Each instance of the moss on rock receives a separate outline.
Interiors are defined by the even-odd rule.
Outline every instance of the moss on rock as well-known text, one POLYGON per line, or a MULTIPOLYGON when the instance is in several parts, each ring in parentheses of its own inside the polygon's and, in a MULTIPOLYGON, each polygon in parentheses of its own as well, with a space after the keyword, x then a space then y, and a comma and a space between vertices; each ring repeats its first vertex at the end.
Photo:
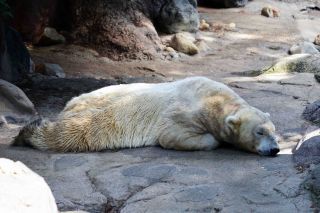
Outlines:
POLYGON ((290 73, 294 72, 301 73, 320 73, 320 56, 318 55, 302 54, 294 54, 296 55, 289 56, 281 59, 276 62, 275 64, 268 68, 264 70, 263 71, 264 74, 279 73, 290 73))

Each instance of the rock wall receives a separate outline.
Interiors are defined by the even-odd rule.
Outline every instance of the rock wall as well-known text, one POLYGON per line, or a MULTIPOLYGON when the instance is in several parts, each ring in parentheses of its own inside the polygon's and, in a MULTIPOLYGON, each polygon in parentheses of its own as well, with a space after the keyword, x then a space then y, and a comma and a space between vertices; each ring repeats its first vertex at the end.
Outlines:
POLYGON ((20 32, 25 41, 35 43, 39 40, 44 29, 48 24, 51 17, 53 17, 57 0, 10 0, 8 2, 12 10, 13 15, 13 19, 11 19, 11 24, 16 30, 20 32))
POLYGON ((109 57, 116 60, 120 60, 124 58, 137 59, 150 59, 157 55, 162 48, 158 34, 158 32, 170 33, 174 33, 182 31, 196 31, 199 26, 199 17, 196 8, 198 3, 194 0, 96 0, 92 1, 80 0, 30 0, 22 1, 12 0, 10 4, 14 12, 14 17, 12 24, 18 31, 22 33, 24 40, 37 44, 46 26, 54 27, 64 35, 69 42, 89 46, 97 50, 101 55, 109 57))
POLYGON ((7 26, 4 22, 0 20, 0 78, 11 82, 15 83, 19 82, 23 80, 30 69, 30 56, 19 34, 12 28, 7 26))
POLYGON ((61 24, 62 22, 55 18, 57 24, 53 23, 57 28, 61 27, 71 32, 69 39, 77 43, 89 45, 97 50, 102 54, 116 60, 125 58, 136 59, 152 59, 162 49, 157 31, 168 33, 174 33, 182 31, 197 31, 199 24, 199 19, 196 7, 196 1, 192 0, 175 0, 171 1, 165 0, 136 0, 132 1, 122 0, 113 0, 103 1, 99 0, 93 1, 78 0, 67 2, 64 8, 68 8, 62 17, 70 17, 66 24, 61 24))
POLYGON ((125 58, 136 59, 151 59, 160 49, 160 41, 156 31, 152 23, 141 11, 137 9, 135 2, 129 1, 93 1, 80 0, 72 2, 71 6, 71 15, 72 25, 70 37, 73 42, 89 46, 94 48, 101 54, 109 57, 113 59, 118 60, 125 58))

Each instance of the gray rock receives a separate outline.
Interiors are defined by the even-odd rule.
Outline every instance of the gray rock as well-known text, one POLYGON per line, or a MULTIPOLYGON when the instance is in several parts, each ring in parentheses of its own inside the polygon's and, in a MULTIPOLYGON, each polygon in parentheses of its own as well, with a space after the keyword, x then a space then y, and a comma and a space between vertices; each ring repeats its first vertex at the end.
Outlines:
POLYGON ((173 0, 171 1, 167 1, 162 7, 159 15, 156 19, 156 25, 163 31, 167 33, 175 33, 183 31, 187 31, 191 32, 193 31, 197 31, 199 27, 199 16, 197 10, 197 4, 196 0, 173 0))
POLYGON ((4 116, 6 118, 10 121, 17 121, 23 118, 27 119, 35 115, 37 113, 33 104, 28 98, 23 91, 14 85, 10 83, 0 79, 0 115, 4 116))
POLYGON ((50 27, 46 27, 44 30, 43 34, 42 34, 40 39, 37 44, 37 45, 42 46, 46 46, 58 44, 65 43, 66 40, 63 35, 59 34, 56 30, 56 29, 50 27))
POLYGON ((44 75, 56 77, 63 78, 67 77, 66 76, 62 67, 59 65, 58 64, 44 63, 45 64, 40 64, 36 66, 36 72, 44 75))
POLYGON ((298 44, 292 46, 289 50, 289 54, 293 55, 294 54, 299 54, 303 53, 312 54, 316 54, 320 53, 319 51, 312 42, 309 42, 306 41, 302 42, 298 44))
MULTIPOLYGON (((314 87, 318 86, 316 82, 315 83, 314 75, 310 73, 296 73, 294 74, 282 74, 284 76, 290 76, 290 77, 279 80, 277 83, 281 85, 292 85, 309 87, 316 86, 314 87)), ((266 77, 269 76, 269 77, 274 76, 280 76, 281 74, 276 74, 272 75, 268 74, 270 75, 265 75, 266 77)), ((315 98, 317 98, 317 96, 312 97, 315 98)), ((262 78, 262 76, 259 77, 262 78)), ((312 100, 311 98, 310 100, 312 100)))
POLYGON ((0 78, 9 82, 16 83, 20 82, 25 79, 30 69, 30 56, 18 32, 11 28, 7 26, 0 20, 0 78))
POLYGON ((142 177, 149 179, 154 179, 158 180, 171 176, 176 169, 174 166, 162 165, 155 165, 146 164, 142 165, 130 167, 122 171, 123 176, 142 177))
POLYGON ((171 212, 210 212, 220 211, 229 212, 245 211, 251 209, 257 212, 265 212, 266 205, 272 212, 279 210, 281 212, 304 212, 310 210, 310 201, 307 195, 299 191, 299 186, 302 174, 297 174, 291 161, 291 155, 280 155, 275 158, 263 158, 253 155, 233 150, 220 149, 213 152, 183 152, 164 150, 158 147, 149 147, 138 149, 128 149, 115 152, 67 154, 51 153, 46 153, 30 150, 0 147, 0 155, 25 162, 45 177, 53 192, 60 210, 83 210, 94 213, 103 212, 171 212), (61 165, 64 159, 71 166, 62 166, 67 169, 56 170, 57 161, 61 165), (87 159, 86 163, 79 165, 80 158, 87 159))
POLYGON ((184 168, 179 172, 183 175, 191 175, 195 176, 195 175, 199 176, 206 175, 204 176, 208 175, 208 172, 206 170, 196 167, 186 167, 188 168, 184 168))
POLYGON ((0 212, 39 212, 54 213, 58 213, 57 204, 56 206, 55 200, 49 187, 42 177, 41 177, 32 171, 30 169, 20 162, 14 162, 10 160, 2 158, 0 161, 0 189, 1 187, 0 196, 0 212))
POLYGON ((174 195, 175 199, 179 202, 197 202, 214 200, 215 197, 219 196, 219 189, 217 186, 211 185, 205 185, 203 186, 197 186, 182 190, 174 195))
POLYGON ((72 97, 78 94, 90 92, 90 91, 98 89, 102 87, 118 84, 116 80, 112 79, 98 79, 100 80, 93 78, 61 78, 49 77, 37 74, 35 74, 30 76, 31 85, 31 89, 44 92, 48 90, 55 91, 61 93, 61 91, 69 91, 73 92, 72 97))
POLYGON ((319 134, 306 140, 301 141, 299 146, 298 147, 295 151, 293 157, 293 159, 297 167, 301 167, 303 168, 308 167, 312 164, 319 164, 320 162, 320 132, 319 130, 319 134))
POLYGON ((315 168, 312 172, 312 174, 311 178, 312 178, 314 183, 312 189, 312 190, 318 197, 319 199, 320 193, 320 167, 315 168))
POLYGON ((64 156, 59 159, 55 161, 55 165, 54 166, 56 171, 59 171, 67 169, 72 169, 76 167, 78 167, 86 163, 87 161, 88 160, 81 156, 75 156, 69 155, 71 156, 64 156))
POLYGON ((90 176, 94 177, 94 183, 97 188, 104 194, 110 196, 115 200, 119 201, 128 199, 132 193, 150 185, 150 184, 149 180, 144 177, 129 176, 124 176, 122 173, 121 169, 111 169, 107 171, 106 171, 96 174, 94 172, 90 173, 90 176))
POLYGON ((309 121, 318 125, 320 125, 320 100, 319 100, 315 102, 310 104, 307 106, 306 107, 303 113, 303 118, 309 121))
POLYGON ((293 72, 304 73, 312 73, 319 74, 320 72, 320 54, 296 54, 294 55, 282 58, 275 62, 271 67, 260 72, 263 73, 268 74, 273 73, 289 73, 293 72))
POLYGON ((309 190, 311 194, 311 196, 314 202, 315 206, 314 212, 318 212, 320 209, 320 166, 318 166, 314 169, 313 169, 306 180, 305 185, 304 183, 305 188, 309 190))

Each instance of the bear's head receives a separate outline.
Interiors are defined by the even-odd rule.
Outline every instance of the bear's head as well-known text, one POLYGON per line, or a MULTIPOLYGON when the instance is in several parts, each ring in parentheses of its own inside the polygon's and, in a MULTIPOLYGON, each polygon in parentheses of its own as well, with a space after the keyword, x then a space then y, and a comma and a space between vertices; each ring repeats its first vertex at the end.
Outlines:
POLYGON ((230 134, 229 137, 232 144, 238 147, 247 151, 253 152, 265 156, 275 156, 280 151, 275 132, 275 127, 270 119, 270 115, 259 110, 253 107, 245 107, 247 108, 240 109, 235 115, 231 115, 226 118, 225 122, 230 134))

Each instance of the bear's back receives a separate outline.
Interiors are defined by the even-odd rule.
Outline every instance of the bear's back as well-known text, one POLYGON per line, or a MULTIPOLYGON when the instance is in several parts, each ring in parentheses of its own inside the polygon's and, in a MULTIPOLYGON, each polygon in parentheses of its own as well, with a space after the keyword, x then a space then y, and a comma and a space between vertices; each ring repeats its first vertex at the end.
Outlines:
POLYGON ((223 84, 204 77, 191 77, 185 79, 167 83, 150 84, 144 83, 140 83, 117 85, 105 87, 79 96, 74 98, 68 102, 64 110, 64 112, 70 111, 77 112, 91 108, 100 108, 116 102, 135 102, 148 101, 152 101, 160 106, 163 101, 165 105, 180 99, 187 99, 192 102, 197 101, 204 96, 213 95, 216 93, 222 92, 227 93, 233 96, 238 96, 229 88, 223 84))

